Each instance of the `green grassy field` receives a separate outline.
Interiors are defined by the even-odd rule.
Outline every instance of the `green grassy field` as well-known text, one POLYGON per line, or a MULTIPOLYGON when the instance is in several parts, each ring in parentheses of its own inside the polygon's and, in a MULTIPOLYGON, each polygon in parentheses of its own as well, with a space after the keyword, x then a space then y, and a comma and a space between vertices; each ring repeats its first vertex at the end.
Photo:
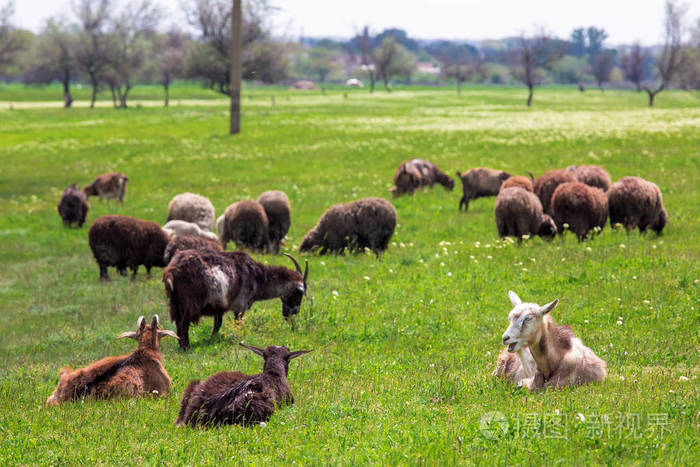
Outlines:
MULTIPOLYGON (((0 362, 0 464, 359 464, 564 464, 597 463, 695 465, 700 453, 700 111, 696 97, 680 92, 662 92, 656 109, 648 109, 643 94, 538 88, 532 110, 525 108, 522 88, 467 88, 459 98, 453 90, 402 90, 392 93, 292 93, 282 89, 251 89, 244 99, 243 134, 229 138, 226 106, 112 109, 36 109, 0 111, 0 362), (388 250, 378 261, 373 255, 310 257, 310 295, 291 324, 282 320, 279 300, 254 304, 239 326, 226 314, 220 337, 210 338, 211 318, 190 330, 191 350, 183 354, 174 341, 163 340, 164 364, 174 382, 170 396, 156 399, 69 403, 54 409, 42 405, 56 385, 60 366, 82 366, 103 356, 131 352, 134 342, 116 341, 118 333, 134 329, 138 316, 158 313, 171 330, 159 269, 149 279, 142 270, 135 281, 115 275, 112 283, 101 284, 87 241, 87 225, 100 216, 114 212, 164 223, 169 199, 187 190, 209 196, 219 213, 232 202, 257 196, 266 189, 283 189, 290 197, 294 216, 286 248, 295 255, 299 241, 330 204, 371 196, 387 196, 395 166, 416 155, 433 161, 450 174, 479 165, 521 174, 585 163, 604 164, 614 180, 636 174, 659 184, 670 220, 662 237, 605 229, 599 237, 580 244, 571 233, 549 243, 534 238, 521 246, 497 239, 492 198, 473 201, 467 214, 456 211, 461 191, 445 192, 441 187, 393 200, 400 222, 388 250), (491 378, 510 307, 507 290, 515 290, 524 300, 545 303, 557 297, 562 301, 552 317, 569 325, 609 365, 609 379, 602 384, 533 394, 491 378), (261 359, 237 345, 240 340, 259 346, 274 344, 315 351, 291 363, 289 378, 297 404, 278 410, 266 427, 193 430, 173 427, 186 382, 224 370, 261 371, 261 359), (123 209, 93 201, 84 229, 64 229, 55 208, 62 191, 70 183, 86 184, 97 174, 112 170, 123 171, 130 177, 123 209), (487 423, 493 411, 501 413, 506 423, 487 423)), ((285 257, 256 256, 267 263, 292 265, 285 257)))

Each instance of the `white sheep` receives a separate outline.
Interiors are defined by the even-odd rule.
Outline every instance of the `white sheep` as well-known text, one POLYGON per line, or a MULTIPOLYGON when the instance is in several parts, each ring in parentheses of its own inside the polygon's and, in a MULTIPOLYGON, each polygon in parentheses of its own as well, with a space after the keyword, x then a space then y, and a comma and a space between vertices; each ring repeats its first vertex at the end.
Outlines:
POLYGON ((214 206, 208 198, 194 193, 185 192, 177 195, 171 200, 168 206, 168 216, 167 221, 180 220, 196 223, 202 230, 211 231, 214 223, 215 215, 214 206))
POLYGON ((542 306, 532 303, 525 303, 511 290, 509 296, 514 308, 509 314, 510 325, 502 337, 503 344, 507 346, 499 356, 494 376, 510 380, 531 390, 547 387, 558 388, 602 381, 607 377, 607 364, 598 357, 575 336, 568 325, 560 326, 547 314, 559 304, 559 299, 542 306))
POLYGON ((163 228, 171 237, 174 235, 195 235, 209 238, 214 240, 218 240, 217 236, 213 232, 202 230, 196 223, 179 220, 171 220, 164 225, 163 228))

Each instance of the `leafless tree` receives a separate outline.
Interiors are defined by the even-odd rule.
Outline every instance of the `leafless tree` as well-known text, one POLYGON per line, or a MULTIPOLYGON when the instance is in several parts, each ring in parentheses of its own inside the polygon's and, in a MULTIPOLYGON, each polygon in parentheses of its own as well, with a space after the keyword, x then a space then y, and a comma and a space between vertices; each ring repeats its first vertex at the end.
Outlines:
POLYGON ((683 21, 687 8, 679 4, 672 0, 667 0, 664 26, 664 45, 660 56, 658 57, 656 66, 658 75, 655 85, 651 85, 643 86, 649 97, 649 107, 653 106, 656 95, 662 91, 671 84, 679 70, 683 67, 685 58, 683 51, 683 21))
POLYGON ((552 63, 562 56, 565 51, 555 46, 548 35, 542 31, 529 38, 523 34, 517 39, 517 45, 511 52, 511 72, 514 77, 525 85, 528 89, 529 93, 526 106, 530 107, 534 93, 534 87, 542 84, 545 79, 545 74, 541 69, 550 67, 552 63))
POLYGON ((466 47, 461 47, 452 54, 441 54, 439 58, 442 74, 448 78, 454 78, 457 83, 457 88, 458 94, 461 94, 462 84, 477 76, 482 80, 486 79, 486 72, 485 61, 482 56, 466 47))
POLYGON ((111 13, 112 5, 111 0, 78 0, 72 6, 82 29, 78 39, 78 45, 76 49, 76 59, 79 67, 87 77, 92 89, 90 109, 94 107, 100 82, 101 74, 107 62, 107 47, 104 34, 111 13))
POLYGON ((77 33, 76 28, 65 21, 49 19, 37 38, 34 56, 25 75, 25 81, 32 83, 50 83, 57 80, 63 85, 64 108, 70 107, 73 101, 70 91, 70 84, 76 77, 78 70, 78 65, 76 59, 77 33))
POLYGON ((241 122, 240 116, 241 106, 240 102, 241 92, 242 68, 242 56, 243 52, 242 41, 242 28, 243 24, 242 15, 242 0, 233 0, 232 4, 231 23, 231 53, 230 82, 229 89, 231 102, 230 103, 230 125, 229 134, 239 134, 241 122))
POLYGON ((360 54, 360 61, 362 70, 367 74, 370 85, 370 93, 373 93, 377 79, 377 75, 375 67, 375 53, 372 38, 369 33, 369 27, 365 26, 361 34, 357 34, 355 37, 355 42, 360 54))
POLYGON ((14 5, 11 0, 4 4, 0 4, 0 72, 4 65, 8 64, 15 58, 16 54, 24 48, 24 44, 20 37, 16 34, 11 24, 11 19, 14 13, 14 5))
POLYGON ((620 57, 620 62, 624 78, 634 83, 637 88, 637 92, 642 92, 642 83, 645 77, 645 63, 649 57, 648 53, 643 49, 639 43, 635 43, 629 51, 623 50, 620 57))
POLYGON ((604 90, 603 85, 610 80, 610 76, 614 65, 614 55, 609 51, 601 51, 593 58, 592 62, 591 69, 601 92, 604 90))
POLYGON ((158 47, 157 54, 158 81, 164 88, 165 95, 164 106, 169 106, 169 89, 172 82, 177 78, 182 76, 184 69, 184 63, 186 39, 184 35, 181 31, 172 28, 168 33, 160 37, 157 47, 158 47))
POLYGON ((683 54, 684 56, 683 65, 679 70, 676 80, 678 85, 683 89, 689 91, 700 91, 700 18, 692 29, 691 42, 683 48, 683 54))

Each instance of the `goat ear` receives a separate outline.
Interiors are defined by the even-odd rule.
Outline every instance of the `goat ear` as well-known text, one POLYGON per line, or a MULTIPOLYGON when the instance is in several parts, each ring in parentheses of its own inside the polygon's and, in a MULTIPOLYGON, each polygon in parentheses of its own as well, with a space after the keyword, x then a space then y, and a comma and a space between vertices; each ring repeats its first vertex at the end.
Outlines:
POLYGON ((289 357, 288 355, 287 360, 290 360, 313 351, 313 349, 309 349, 311 350, 305 350, 290 352, 289 357))
POLYGON ((515 292, 511 291, 509 291, 508 294, 509 297, 513 306, 517 306, 523 303, 522 302, 522 301, 515 292))
POLYGON ((238 344, 252 351, 257 354, 263 358, 265 358, 264 350, 261 349, 253 346, 247 345, 241 342, 238 344))
POLYGON ((166 337, 164 336, 169 336, 175 338, 179 340, 180 339, 179 337, 174 331, 170 330, 162 329, 164 330, 159 330, 158 333, 159 338, 166 337))
POLYGON ((537 312, 537 316, 541 316, 550 312, 556 308, 560 300, 556 299, 555 300, 547 304, 542 306, 537 312))
POLYGON ((117 339, 128 338, 126 337, 131 338, 135 340, 138 340, 138 335, 136 332, 130 331, 132 332, 124 332, 120 334, 117 338, 117 339))

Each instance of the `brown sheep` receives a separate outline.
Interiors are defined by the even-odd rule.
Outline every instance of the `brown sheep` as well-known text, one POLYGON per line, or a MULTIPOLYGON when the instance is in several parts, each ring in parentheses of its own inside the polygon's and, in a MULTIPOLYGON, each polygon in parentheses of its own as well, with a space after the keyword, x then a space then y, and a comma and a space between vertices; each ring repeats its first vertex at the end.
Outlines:
POLYGON ((329 252, 343 253, 346 248, 355 251, 367 248, 371 249, 377 256, 386 250, 396 225, 397 216, 395 208, 385 199, 370 197, 353 202, 333 205, 323 214, 314 228, 305 235, 299 248, 299 252, 317 251, 322 254, 329 252))
POLYGON ((211 376, 202 382, 194 380, 189 383, 183 394, 180 411, 175 423, 178 426, 188 425, 192 426, 201 425, 239 424, 248 426, 268 421, 276 407, 294 404, 294 397, 287 380, 289 361, 313 350, 306 350, 291 352, 287 347, 269 346, 265 350, 241 343, 239 344, 261 356, 264 360, 263 373, 255 375, 249 375, 239 372, 224 371, 211 376))
POLYGON ((84 189, 85 196, 98 196, 101 203, 104 197, 106 200, 114 199, 123 205, 123 200, 128 179, 123 173, 117 172, 113 172, 101 175, 96 178, 88 185, 84 189))
POLYGON ((79 228, 83 225, 87 216, 89 209, 87 197, 74 183, 64 190, 57 207, 58 212, 65 226, 70 226, 75 223, 79 228))
POLYGON ((508 172, 484 168, 474 168, 463 174, 457 171, 457 176, 461 179, 463 187, 463 195, 459 203, 459 211, 464 204, 465 213, 468 210, 470 200, 482 197, 496 196, 498 193, 503 182, 511 176, 508 172))
POLYGON ((133 276, 135 276, 140 265, 144 265, 149 275, 151 267, 164 267, 164 251, 170 239, 169 235, 155 222, 117 215, 107 215, 99 218, 92 224, 89 230, 89 244, 100 270, 100 280, 105 281, 109 280, 107 269, 110 265, 116 267, 121 275, 125 275, 127 267, 133 270, 133 276))
POLYGON ((171 385, 171 379, 162 364, 162 355, 160 349, 160 339, 165 336, 178 337, 173 331, 160 329, 158 315, 154 315, 150 325, 146 324, 143 315, 138 319, 136 332, 126 332, 119 335, 118 339, 128 337, 138 341, 138 348, 128 355, 105 357, 83 368, 76 369, 62 368, 59 373, 59 382, 55 390, 46 401, 46 405, 58 405, 69 400, 74 401, 90 396, 100 399, 119 397, 136 397, 148 395, 157 396, 167 394, 171 385))
POLYGON ((611 225, 622 224, 629 230, 637 228, 643 233, 649 227, 659 235, 667 223, 667 213, 663 205, 662 195, 657 185, 638 177, 625 177, 611 186, 607 193, 611 225))
POLYGON ((552 216, 553 214, 551 206, 552 195, 559 184, 576 181, 574 174, 568 170, 556 169, 545 173, 536 179, 533 184, 534 193, 538 196, 542 204, 543 212, 552 216))
POLYGON ((181 348, 187 349, 189 345, 189 323, 197 324, 202 316, 214 316, 212 335, 216 334, 221 326, 224 313, 232 309, 236 319, 240 319, 247 310, 257 301, 280 298, 282 302, 282 312, 285 319, 299 312, 302 300, 306 294, 308 273, 308 262, 303 275, 297 261, 292 256, 286 255, 295 263, 296 271, 280 266, 267 266, 257 262, 244 252, 227 252, 221 253, 210 251, 184 250, 176 253, 162 275, 169 304, 171 320, 176 323, 181 348))
POLYGON ((180 220, 195 223, 204 231, 211 231, 214 224, 215 215, 214 206, 208 198, 194 193, 185 192, 177 195, 171 200, 168 206, 168 213, 167 222, 174 220, 180 220))
POLYGON ((516 236, 521 243, 523 235, 538 235, 544 238, 553 237, 557 231, 556 225, 550 216, 543 213, 541 203, 535 194, 520 187, 509 187, 501 190, 496 199, 494 211, 498 232, 501 237, 516 236))
POLYGON ((563 233, 565 223, 569 225, 570 230, 574 232, 580 241, 587 237, 589 231, 597 227, 603 229, 606 223, 608 215, 608 202, 605 193, 601 190, 584 184, 580 182, 568 182, 558 186, 552 196, 552 203, 553 217, 556 223, 558 231, 563 233))
POLYGON ((581 165, 579 166, 571 166, 566 169, 574 173, 576 180, 590 186, 599 188, 605 192, 610 188, 612 182, 609 174, 602 166, 581 165))
POLYGON ((413 159, 411 160, 402 162, 395 172, 394 179, 394 185, 390 190, 396 198, 397 197, 407 193, 412 195, 417 190, 427 186, 432 187, 437 183, 442 185, 450 192, 454 186, 454 181, 437 167, 435 164, 423 159, 413 159))
POLYGON ((291 225, 291 212, 289 199, 283 191, 266 191, 259 196, 258 201, 263 207, 269 221, 267 251, 273 254, 279 254, 280 247, 291 225))
POLYGON ((225 249, 229 241, 235 242, 237 248, 246 248, 256 252, 262 252, 268 243, 269 235, 269 222, 265 211, 262 205, 256 200, 247 200, 234 203, 227 208, 224 213, 220 230, 218 220, 217 223, 217 228, 220 241, 224 249, 225 249))
POLYGON ((534 193, 533 184, 532 180, 526 177, 522 176, 511 176, 504 181, 501 186, 499 192, 503 191, 504 189, 514 187, 518 187, 530 192, 534 193))
POLYGON ((165 265, 168 265, 177 252, 180 251, 192 249, 192 250, 207 251, 222 252, 223 250, 221 245, 217 240, 197 235, 185 234, 183 235, 175 235, 169 242, 164 253, 164 261, 165 265))

